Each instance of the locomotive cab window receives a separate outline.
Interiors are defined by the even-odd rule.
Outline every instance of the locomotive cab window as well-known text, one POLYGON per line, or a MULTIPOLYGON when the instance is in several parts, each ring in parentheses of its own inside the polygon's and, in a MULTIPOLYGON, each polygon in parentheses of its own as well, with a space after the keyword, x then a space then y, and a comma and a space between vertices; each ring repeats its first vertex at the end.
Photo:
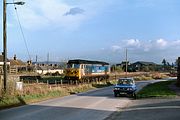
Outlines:
POLYGON ((80 64, 73 64, 73 68, 80 68, 80 64))
POLYGON ((67 68, 72 68, 72 64, 67 64, 67 68))
POLYGON ((80 65, 78 64, 69 64, 68 63, 67 68, 76 68, 76 69, 80 67, 80 65))

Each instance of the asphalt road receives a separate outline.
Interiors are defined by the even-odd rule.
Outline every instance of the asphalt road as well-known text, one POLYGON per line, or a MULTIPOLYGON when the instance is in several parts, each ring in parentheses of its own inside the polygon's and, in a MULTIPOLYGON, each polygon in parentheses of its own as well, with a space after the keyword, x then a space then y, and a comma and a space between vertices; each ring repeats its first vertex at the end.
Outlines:
MULTIPOLYGON (((113 95, 113 90, 112 92, 113 87, 106 87, 108 88, 103 88, 95 90, 89 91, 90 92, 82 93, 78 94, 50 100, 33 104, 23 106, 15 108, 0 111, 0 120, 102 120, 106 118, 112 113, 117 110, 117 109, 126 107, 131 101, 131 99, 126 97, 119 97, 115 98, 113 95)), ((146 81, 142 82, 144 81, 136 83, 139 89, 146 85, 150 82, 154 82, 155 81, 150 81, 148 82, 146 81)))
POLYGON ((111 115, 107 118, 104 120, 180 120, 180 98, 176 98, 170 99, 170 98, 168 99, 150 99, 134 100, 127 108, 119 109, 119 112, 115 112, 115 113, 111 115))

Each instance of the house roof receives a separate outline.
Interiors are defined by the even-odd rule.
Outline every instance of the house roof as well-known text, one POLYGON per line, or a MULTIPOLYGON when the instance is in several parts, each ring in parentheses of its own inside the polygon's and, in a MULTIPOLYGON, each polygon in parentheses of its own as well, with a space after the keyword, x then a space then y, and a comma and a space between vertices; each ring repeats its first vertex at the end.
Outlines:
MULTIPOLYGON (((3 62, 3 55, 0 55, 0 62, 3 62)), ((7 59, 7 62, 9 62, 9 59, 7 59)))
POLYGON ((13 65, 24 66, 27 64, 22 61, 17 59, 18 60, 10 59, 10 65, 15 66, 13 65))
POLYGON ((132 64, 136 64, 149 65, 158 65, 156 63, 152 62, 140 61, 138 61, 132 64))

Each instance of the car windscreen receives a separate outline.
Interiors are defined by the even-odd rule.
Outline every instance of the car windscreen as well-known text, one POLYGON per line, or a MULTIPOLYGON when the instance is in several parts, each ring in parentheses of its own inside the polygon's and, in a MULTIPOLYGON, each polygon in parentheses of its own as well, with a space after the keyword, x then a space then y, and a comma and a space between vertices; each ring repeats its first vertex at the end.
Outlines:
POLYGON ((135 82, 131 79, 119 79, 117 84, 120 85, 133 85, 134 83, 135 82))

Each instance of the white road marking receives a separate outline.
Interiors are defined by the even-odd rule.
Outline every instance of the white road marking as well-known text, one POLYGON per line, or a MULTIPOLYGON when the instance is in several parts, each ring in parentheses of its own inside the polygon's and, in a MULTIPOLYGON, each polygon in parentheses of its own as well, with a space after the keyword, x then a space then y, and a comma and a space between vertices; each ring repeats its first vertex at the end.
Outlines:
POLYGON ((130 111, 143 110, 148 110, 161 109, 180 109, 180 106, 159 106, 157 107, 145 107, 135 108, 121 109, 123 111, 130 111))

